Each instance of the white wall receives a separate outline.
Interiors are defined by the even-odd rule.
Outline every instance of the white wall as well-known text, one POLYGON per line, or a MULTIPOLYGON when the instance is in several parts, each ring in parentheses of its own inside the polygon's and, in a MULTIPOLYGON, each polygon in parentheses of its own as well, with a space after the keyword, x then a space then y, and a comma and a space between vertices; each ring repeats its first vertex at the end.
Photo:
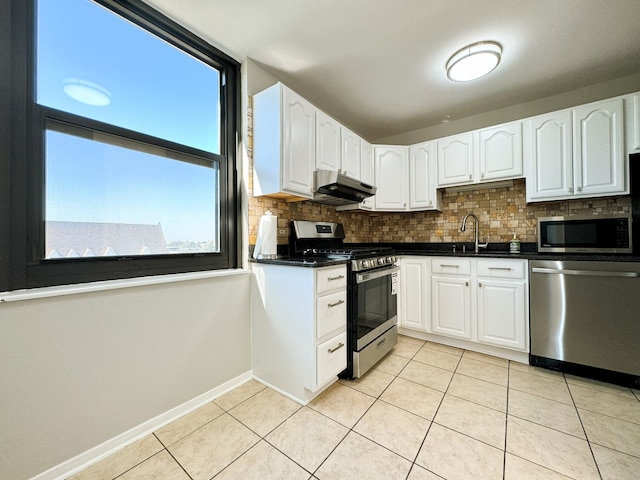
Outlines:
POLYGON ((18 480, 36 475, 194 398, 250 370, 250 274, 239 275, 12 302, 0 303, 0 478, 18 480))
POLYGON ((372 143, 384 144, 408 145, 495 125, 592 102, 638 91, 640 83, 640 74, 633 75, 555 95, 471 116, 393 136, 376 139, 372 143))

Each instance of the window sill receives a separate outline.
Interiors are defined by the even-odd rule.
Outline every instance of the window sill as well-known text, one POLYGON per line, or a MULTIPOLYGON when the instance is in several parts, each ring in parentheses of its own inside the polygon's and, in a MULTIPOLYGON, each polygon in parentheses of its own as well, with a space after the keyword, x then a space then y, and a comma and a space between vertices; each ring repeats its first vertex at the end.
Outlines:
POLYGON ((232 269, 230 270, 220 270, 153 276, 78 284, 28 289, 4 292, 0 292, 0 303, 28 300, 77 294, 106 291, 127 288, 205 279, 225 277, 250 274, 250 270, 246 269, 232 269))

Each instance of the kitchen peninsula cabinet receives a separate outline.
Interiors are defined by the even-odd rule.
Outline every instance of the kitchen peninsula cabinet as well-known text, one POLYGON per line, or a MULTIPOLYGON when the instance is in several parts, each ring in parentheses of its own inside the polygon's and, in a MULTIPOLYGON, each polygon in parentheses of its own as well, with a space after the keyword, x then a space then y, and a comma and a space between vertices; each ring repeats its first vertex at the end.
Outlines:
POLYGON ((254 263, 252 269, 252 365, 255 378, 302 404, 307 403, 337 379, 337 375, 346 368, 347 358, 346 323, 347 314, 346 265, 339 265, 315 268, 254 263))
POLYGON ((506 258, 450 256, 411 256, 400 256, 400 277, 399 332, 406 335, 523 362, 528 362, 529 339, 528 272, 527 260, 506 258))
POLYGON ((288 199, 298 197, 302 199, 311 198, 313 193, 313 176, 316 154, 316 110, 313 105, 281 83, 277 84, 255 95, 253 111, 254 117, 253 133, 254 143, 253 161, 254 173, 253 196, 269 196, 288 199))
POLYGON ((529 166, 526 191, 528 202, 557 200, 627 194, 628 190, 623 125, 623 98, 616 98, 526 119, 526 152, 529 166))

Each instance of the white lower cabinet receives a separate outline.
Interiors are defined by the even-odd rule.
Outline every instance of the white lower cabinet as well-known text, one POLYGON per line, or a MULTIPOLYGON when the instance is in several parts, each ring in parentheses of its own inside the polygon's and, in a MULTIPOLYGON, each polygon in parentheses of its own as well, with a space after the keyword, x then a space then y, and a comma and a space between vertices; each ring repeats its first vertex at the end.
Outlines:
POLYGON ((307 403, 337 379, 337 375, 346 368, 347 358, 346 325, 347 310, 346 265, 339 265, 321 268, 312 268, 255 263, 252 267, 252 366, 254 377, 278 391, 303 404, 307 403))
POLYGON ((426 331, 431 330, 428 321, 430 317, 431 300, 430 295, 425 295, 424 292, 429 292, 431 288, 431 262, 428 257, 412 256, 405 256, 400 258, 399 262, 400 268, 400 282, 398 311, 399 325, 402 327, 426 331))
POLYGON ((528 269, 526 260, 505 258, 486 258, 403 256, 400 260, 401 271, 399 323, 401 333, 417 336, 423 339, 526 362, 528 349, 528 269))
POLYGON ((471 339, 471 327, 470 282, 468 278, 454 277, 432 276, 432 300, 433 304, 432 331, 435 333, 467 339, 471 339))

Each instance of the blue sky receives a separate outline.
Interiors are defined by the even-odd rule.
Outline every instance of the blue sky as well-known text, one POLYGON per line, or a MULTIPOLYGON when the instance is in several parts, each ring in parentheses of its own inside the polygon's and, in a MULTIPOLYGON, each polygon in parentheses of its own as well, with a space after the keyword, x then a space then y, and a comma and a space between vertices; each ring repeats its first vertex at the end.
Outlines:
MULTIPOLYGON (((44 105, 219 154, 219 72, 88 0, 38 0, 37 102, 44 105), (101 86, 110 93, 111 100, 108 106, 86 105, 66 95, 63 90, 64 79, 78 78, 101 86)), ((167 240, 211 240, 214 232, 213 223, 217 200, 211 187, 217 178, 213 169, 102 144, 55 132, 47 134, 46 195, 46 219, 53 220, 162 224, 167 240)))

